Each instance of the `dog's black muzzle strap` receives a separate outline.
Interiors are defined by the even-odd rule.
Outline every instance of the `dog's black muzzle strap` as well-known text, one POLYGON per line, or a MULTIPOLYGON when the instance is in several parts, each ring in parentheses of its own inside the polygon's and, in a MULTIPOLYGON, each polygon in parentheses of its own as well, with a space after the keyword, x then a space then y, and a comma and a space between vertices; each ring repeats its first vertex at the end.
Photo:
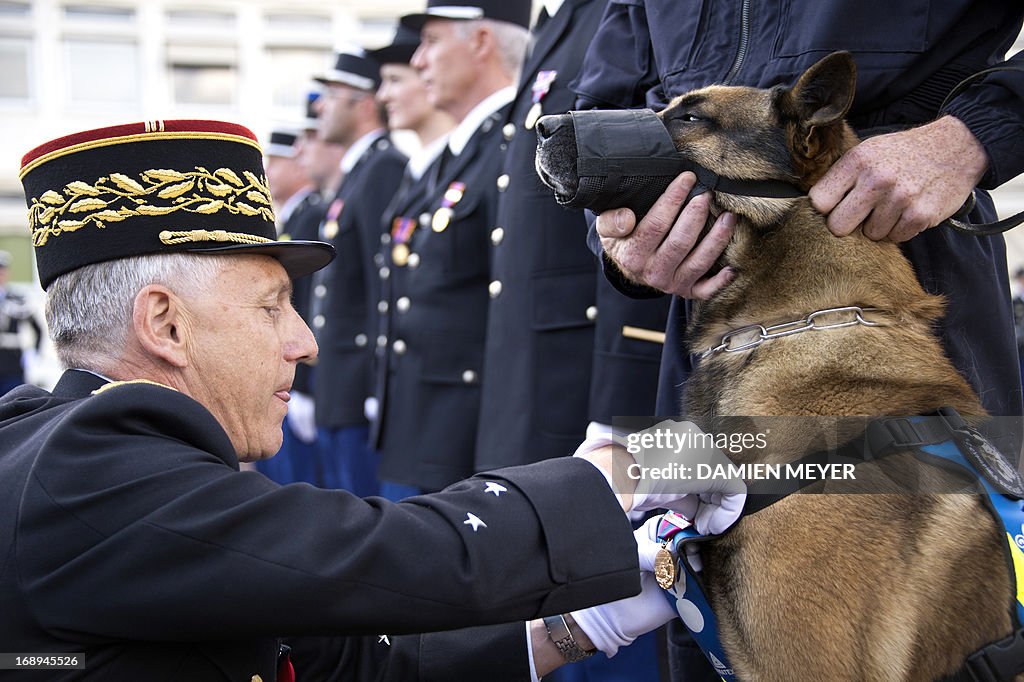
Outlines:
POLYGON ((800 189, 788 183, 776 180, 750 180, 723 177, 704 167, 681 157, 663 123, 651 109, 642 110, 586 111, 570 111, 576 140, 578 187, 575 195, 569 198, 559 197, 559 203, 574 208, 587 208, 597 213, 614 208, 629 207, 639 219, 646 214, 672 181, 684 171, 694 172, 698 180, 688 199, 708 191, 769 198, 798 198, 806 195, 800 189))

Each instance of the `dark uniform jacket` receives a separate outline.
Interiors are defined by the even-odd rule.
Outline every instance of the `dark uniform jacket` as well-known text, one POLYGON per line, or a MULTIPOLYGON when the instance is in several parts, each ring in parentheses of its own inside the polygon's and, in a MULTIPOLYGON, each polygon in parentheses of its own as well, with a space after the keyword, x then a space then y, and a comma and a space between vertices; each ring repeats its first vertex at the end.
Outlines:
POLYGON ((3 379, 9 377, 21 377, 22 373, 21 363, 23 352, 20 331, 22 325, 26 324, 32 327, 35 337, 34 345, 37 350, 41 347, 42 329, 26 300, 22 296, 0 289, 0 385, 3 379))
POLYGON ((337 257, 331 264, 314 275, 312 286, 313 330, 320 346, 314 390, 317 426, 335 429, 366 423, 363 405, 372 388, 370 370, 373 356, 371 307, 379 300, 379 282, 373 271, 373 258, 380 245, 381 217, 401 181, 406 159, 392 144, 389 138, 382 134, 367 150, 344 178, 334 199, 329 202, 320 229, 320 238, 336 246, 337 257))
MULTIPOLYGON (((674 0, 612 0, 576 83, 580 108, 662 107, 673 96, 714 82, 762 87, 794 83, 801 72, 830 51, 851 50, 858 66, 857 94, 849 118, 863 136, 923 123, 934 118, 944 97, 961 79, 1001 60, 1020 30, 1024 10, 1018 2, 979 0, 793 0, 789 2, 681 3, 674 0)), ((1012 325, 1003 237, 969 237, 942 227, 928 230, 903 246, 926 290, 948 298, 948 310, 940 330, 947 353, 979 393, 986 408, 995 415, 1021 414, 1021 388, 1012 325)), ((1024 116, 1024 74, 1016 72, 995 73, 953 100, 945 110, 963 120, 986 149, 991 164, 981 186, 991 188, 1024 171, 1020 126, 1024 116)), ((659 394, 659 413, 678 413, 680 386, 685 382, 690 360, 680 356, 686 313, 677 299, 671 312, 659 394)), ((983 198, 973 220, 994 219, 990 201, 983 198)), ((1012 61, 1024 63, 1020 54, 1012 61)))
POLYGON ((268 682, 275 680, 279 635, 346 634, 336 642, 334 666, 344 664, 343 680, 485 679, 479 672, 486 657, 497 656, 486 679, 521 679, 527 675, 523 620, 635 594, 639 588, 635 543, 627 522, 601 474, 588 463, 567 457, 524 469, 510 469, 457 484, 442 493, 398 504, 300 484, 279 486, 256 472, 241 472, 229 438, 206 408, 183 394, 151 383, 109 383, 88 372, 66 371, 52 393, 27 385, 0 398, 0 639, 9 652, 85 653, 86 670, 0 673, 15 681, 74 679, 249 682, 256 675, 268 682), (396 637, 392 635, 508 621, 512 626, 475 633, 396 637), (515 649, 477 649, 494 643, 515 649))
POLYGON ((585 52, 602 16, 605 0, 567 0, 557 13, 534 29, 534 45, 526 60, 510 117, 504 128, 506 189, 499 195, 497 220, 492 232, 492 281, 500 283, 500 292, 490 302, 475 469, 479 471, 571 454, 584 437, 588 420, 608 421, 613 414, 650 414, 653 408, 661 345, 622 338, 623 325, 664 330, 667 301, 638 301, 624 296, 606 283, 585 241, 588 227, 584 212, 560 207, 533 169, 537 134, 524 124, 534 106, 533 88, 538 79, 555 72, 554 81, 540 101, 543 115, 572 110, 575 96, 568 86, 579 70, 585 52))
MULTIPOLYGON (((309 190, 287 218, 280 235, 280 239, 299 240, 319 240, 319 229, 327 206, 318 190, 309 190)), ((302 277, 293 281, 293 305, 298 313, 308 325, 312 326, 312 316, 310 312, 313 277, 302 277)), ((297 367, 292 390, 310 394, 312 390, 312 367, 301 362, 297 367)))
POLYGON ((414 218, 418 224, 407 244, 411 252, 405 265, 383 265, 380 274, 386 282, 388 296, 383 307, 387 332, 377 339, 384 351, 376 366, 386 387, 380 393, 380 418, 378 444, 380 455, 380 478, 433 491, 472 474, 480 396, 490 277, 490 234, 494 227, 501 161, 502 123, 508 115, 508 105, 485 119, 457 157, 446 152, 427 170, 407 207, 395 214, 414 218))

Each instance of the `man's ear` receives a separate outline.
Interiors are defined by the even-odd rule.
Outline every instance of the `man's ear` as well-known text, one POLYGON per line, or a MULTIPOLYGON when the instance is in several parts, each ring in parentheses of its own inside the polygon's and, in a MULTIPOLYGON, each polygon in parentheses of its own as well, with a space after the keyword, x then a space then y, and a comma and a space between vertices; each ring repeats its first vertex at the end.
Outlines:
POLYGON ((182 300, 166 287, 158 284, 150 284, 139 291, 134 301, 132 324, 135 335, 143 350, 152 357, 157 358, 175 367, 185 367, 188 363, 187 347, 189 338, 186 312, 182 300))
POLYGON ((471 49, 474 54, 481 58, 496 50, 496 40, 492 29, 485 24, 477 27, 472 33, 469 40, 469 44, 471 49))

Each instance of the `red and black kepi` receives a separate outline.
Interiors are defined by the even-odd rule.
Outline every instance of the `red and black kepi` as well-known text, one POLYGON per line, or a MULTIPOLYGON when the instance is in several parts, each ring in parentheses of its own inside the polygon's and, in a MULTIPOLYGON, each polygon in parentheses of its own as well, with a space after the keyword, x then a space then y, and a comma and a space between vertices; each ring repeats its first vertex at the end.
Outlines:
POLYGON ((169 120, 133 123, 91 130, 55 139, 32 150, 23 157, 20 177, 23 183, 41 285, 45 289, 57 276, 90 264, 132 256, 178 252, 266 255, 277 258, 292 278, 309 274, 327 265, 335 257, 332 245, 314 241, 276 241, 274 214, 263 168, 261 150, 254 133, 242 126, 228 122, 193 120, 169 120))

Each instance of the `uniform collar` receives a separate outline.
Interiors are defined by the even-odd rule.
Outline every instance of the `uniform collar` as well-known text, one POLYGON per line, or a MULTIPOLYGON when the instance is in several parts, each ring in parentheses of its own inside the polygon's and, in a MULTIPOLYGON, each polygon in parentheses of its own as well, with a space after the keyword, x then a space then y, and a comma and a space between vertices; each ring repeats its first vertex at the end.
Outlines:
POLYGON ((307 196, 313 192, 312 186, 306 186, 296 192, 284 202, 282 206, 277 210, 276 215, 279 226, 283 226, 307 196))
POLYGON ((564 0, 543 0, 543 7, 547 12, 549 17, 554 17, 564 3, 564 0))
POLYGON ((514 100, 516 90, 515 86, 508 86, 491 94, 476 105, 456 127, 449 136, 448 146, 454 156, 458 156, 464 149, 475 132, 488 117, 510 103, 514 100))
POLYGON ((448 142, 448 135, 443 135, 422 148, 410 157, 408 163, 408 171, 413 180, 419 180, 428 168, 441 153, 448 142))
POLYGON ((377 139, 385 134, 384 128, 378 128, 364 135, 354 142, 348 149, 340 161, 340 167, 342 172, 347 175, 355 166, 364 154, 377 139))

